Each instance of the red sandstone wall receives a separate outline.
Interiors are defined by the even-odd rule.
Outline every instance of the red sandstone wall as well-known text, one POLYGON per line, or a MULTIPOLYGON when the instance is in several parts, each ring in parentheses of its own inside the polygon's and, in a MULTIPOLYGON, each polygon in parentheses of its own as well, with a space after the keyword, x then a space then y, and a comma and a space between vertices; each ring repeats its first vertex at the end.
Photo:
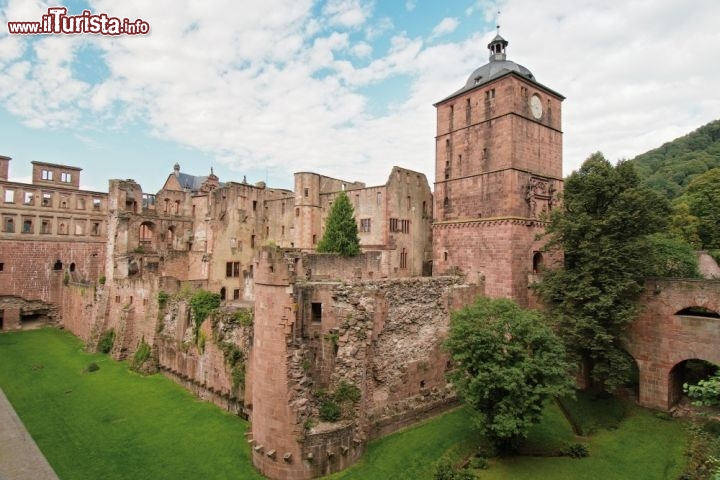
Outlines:
POLYGON ((253 464, 264 474, 272 478, 294 479, 311 478, 311 465, 305 464, 298 441, 303 431, 303 426, 289 402, 291 395, 288 379, 287 351, 287 337, 291 331, 294 318, 292 297, 288 293, 290 278, 282 253, 273 249, 264 249, 259 253, 263 258, 255 272, 255 308, 256 314, 252 356, 253 362, 252 427, 253 464))
POLYGON ((542 225, 536 222, 515 220, 489 220, 481 222, 440 225, 434 225, 435 256, 433 269, 436 275, 446 273, 453 267, 458 267, 465 274, 468 282, 474 283, 484 279, 486 294, 491 297, 515 298, 521 305, 526 306, 529 302, 528 298, 529 276, 532 272, 533 253, 541 247, 534 237, 542 231, 542 225))
POLYGON ((75 263, 75 271, 70 277, 79 280, 84 279, 95 282, 102 273, 105 255, 105 242, 79 242, 2 240, 1 244, 0 261, 5 264, 0 275, 0 292, 5 295, 12 295, 31 300, 40 300, 57 304, 61 304, 63 274, 69 270, 71 264, 75 263), (52 268, 58 259, 62 262, 62 271, 57 271, 52 268))

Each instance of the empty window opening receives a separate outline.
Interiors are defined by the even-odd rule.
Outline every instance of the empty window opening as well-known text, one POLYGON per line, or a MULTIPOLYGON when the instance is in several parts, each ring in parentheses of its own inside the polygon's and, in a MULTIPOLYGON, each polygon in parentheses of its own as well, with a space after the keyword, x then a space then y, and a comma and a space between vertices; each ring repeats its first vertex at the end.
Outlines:
POLYGON ((446 250, 443 255, 444 257, 444 261, 447 261, 448 259, 448 253, 446 250))
POLYGON ((311 303, 311 318, 312 322, 321 322, 322 318, 322 303, 318 303, 315 302, 311 303))
POLYGON ((253 248, 255 248, 255 235, 251 235, 250 247, 253 248))
POLYGON ((309 195, 309 188, 304 188, 304 197, 308 197, 309 195))
POLYGON ((233 299, 235 300, 239 300, 240 298, 240 289, 234 289, 233 292, 233 299))
POLYGON ((93 209, 96 210, 100 210, 101 204, 101 199, 99 198, 93 198, 93 209))
POLYGON ((447 197, 445 197, 443 203, 444 208, 448 208, 450 205, 449 198, 447 197))
POLYGON ((121 299, 122 298, 118 295, 116 296, 115 297, 115 303, 120 303, 121 299))
POLYGON ((400 269, 406 269, 407 267, 407 258, 408 254, 405 248, 403 248, 400 254, 400 269))
POLYGON ((544 266, 543 262, 544 262, 543 256, 541 252, 535 252, 533 256, 533 273, 539 273, 543 270, 544 266))
POLYGON ((317 242, 317 235, 313 235, 312 238, 312 243, 314 246, 317 242))
POLYGON ((4 202, 7 203, 14 203, 14 191, 12 190, 6 189, 4 193, 4 202))
POLYGON ((143 248, 152 248, 153 236, 153 224, 149 222, 143 222, 139 228, 139 246, 143 248))
POLYGON ((76 265, 73 261, 70 265, 70 272, 74 272, 76 268, 76 265))
POLYGON ((47 234, 51 233, 51 229, 50 222, 49 220, 43 220, 41 223, 41 229, 40 233, 43 234, 47 234))
POLYGON ((471 122, 471 100, 468 98, 466 101, 466 123, 469 125, 471 122))
POLYGON ((24 221, 23 219, 22 233, 33 233, 33 224, 31 219, 25 219, 24 221))
POLYGON ((256 211, 257 207, 257 201, 255 200, 253 200, 252 205, 252 210, 255 211, 256 211))
POLYGON ((371 231, 371 220, 370 218, 360 219, 360 232, 364 232, 367 233, 371 231))
POLYGON ((226 298, 226 288, 224 287, 223 286, 220 290, 220 297, 221 301, 224 301, 226 298))
POLYGON ((406 199, 407 206, 407 210, 411 210, 411 196, 407 196, 406 199))
POLYGON ((31 205, 33 204, 34 196, 32 192, 25 192, 24 195, 24 204, 27 205, 31 205))
POLYGON ((4 263, 2 262, 0 262, 0 272, 4 271, 4 263))
POLYGON ((67 225, 63 222, 61 222, 58 227, 58 234, 65 235, 67 235, 68 230, 67 229, 67 225))
POLYGON ((8 217, 4 219, 4 231, 9 233, 13 233, 14 231, 14 221, 12 218, 8 217))
POLYGON ((54 264, 53 266, 53 270, 57 271, 62 270, 63 266, 62 262, 58 258, 54 264))

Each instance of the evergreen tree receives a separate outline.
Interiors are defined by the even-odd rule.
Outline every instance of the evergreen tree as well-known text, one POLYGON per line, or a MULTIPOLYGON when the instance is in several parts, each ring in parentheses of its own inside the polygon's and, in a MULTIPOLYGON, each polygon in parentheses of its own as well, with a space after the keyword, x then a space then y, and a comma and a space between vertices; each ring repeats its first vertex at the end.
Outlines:
POLYGON ((444 346, 451 354, 455 367, 450 377, 457 392, 479 415, 477 425, 494 445, 505 452, 513 452, 527 436, 530 428, 541 420, 545 402, 551 397, 570 393, 572 384, 563 344, 537 311, 521 309, 513 300, 480 297, 472 304, 452 314, 449 334, 444 346))
POLYGON ((331 208, 326 222, 324 234, 317 247, 317 252, 337 253, 344 256, 353 256, 360 253, 360 249, 357 224, 354 215, 354 210, 347 195, 343 190, 337 197, 331 208))
POLYGON ((644 278, 652 272, 651 244, 648 236, 665 228, 670 209, 668 202, 662 195, 642 185, 630 162, 620 162, 614 168, 599 152, 587 159, 579 170, 573 173, 565 181, 563 208, 553 211, 547 231, 550 238, 549 247, 559 247, 564 253, 564 268, 546 271, 537 289, 546 306, 558 321, 559 331, 567 346, 588 369, 592 379, 603 389, 610 391, 628 382, 631 372, 631 360, 623 348, 621 338, 624 329, 634 318, 637 312, 636 301, 643 289, 644 278))

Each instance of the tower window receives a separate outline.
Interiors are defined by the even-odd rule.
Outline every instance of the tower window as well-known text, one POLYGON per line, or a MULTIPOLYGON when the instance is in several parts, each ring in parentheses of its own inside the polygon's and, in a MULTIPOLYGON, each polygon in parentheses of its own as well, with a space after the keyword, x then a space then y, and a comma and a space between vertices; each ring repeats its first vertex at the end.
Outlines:
POLYGON ((304 188, 304 197, 308 197, 309 195, 309 188, 304 188))
POLYGON ((468 98, 466 101, 466 121, 467 125, 470 125, 471 121, 471 99, 468 98))
POLYGON ((444 208, 448 208, 450 204, 449 199, 450 198, 446 197, 445 196, 443 204, 444 208))
POLYGON ((454 106, 455 105, 450 105, 449 110, 449 129, 452 130, 453 128, 454 107, 454 106))

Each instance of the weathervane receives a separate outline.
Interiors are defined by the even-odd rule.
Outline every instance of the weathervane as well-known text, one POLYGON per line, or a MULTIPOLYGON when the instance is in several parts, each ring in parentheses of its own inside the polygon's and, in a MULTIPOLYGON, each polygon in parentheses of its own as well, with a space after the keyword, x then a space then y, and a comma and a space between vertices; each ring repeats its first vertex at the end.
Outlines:
POLYGON ((499 9, 497 13, 496 23, 497 35, 499 35, 500 27, 500 18, 501 12, 499 9))

